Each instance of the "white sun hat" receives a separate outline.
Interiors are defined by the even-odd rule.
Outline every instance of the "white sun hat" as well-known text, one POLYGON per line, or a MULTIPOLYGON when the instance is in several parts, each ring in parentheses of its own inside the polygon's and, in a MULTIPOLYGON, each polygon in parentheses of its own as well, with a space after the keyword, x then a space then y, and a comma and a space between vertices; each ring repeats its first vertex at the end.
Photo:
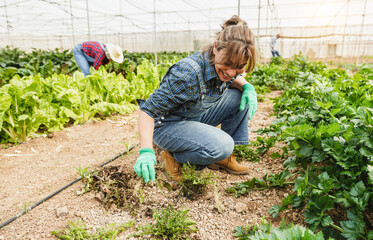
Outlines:
POLYGON ((122 63, 123 61, 123 53, 122 48, 116 45, 109 43, 105 45, 107 46, 106 47, 110 56, 110 58, 114 61, 118 63, 122 63))

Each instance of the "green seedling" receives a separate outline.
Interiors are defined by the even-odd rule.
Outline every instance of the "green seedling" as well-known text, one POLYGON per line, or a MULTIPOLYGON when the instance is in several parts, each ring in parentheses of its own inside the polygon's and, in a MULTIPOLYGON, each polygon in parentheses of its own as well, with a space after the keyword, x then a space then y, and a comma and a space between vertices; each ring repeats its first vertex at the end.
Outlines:
POLYGON ((28 212, 28 208, 29 208, 27 201, 26 201, 23 203, 24 204, 18 207, 26 213, 28 212))
POLYGON ((181 191, 185 197, 189 199, 194 200, 203 195, 206 194, 207 190, 207 185, 213 183, 213 179, 216 178, 216 174, 210 171, 207 175, 202 171, 197 171, 195 165, 185 164, 183 164, 182 168, 182 172, 183 178, 180 183, 181 187, 181 191))
POLYGON ((126 152, 128 155, 131 148, 133 146, 127 143, 125 143, 121 141, 119 143, 123 144, 124 145, 126 149, 126 152))
POLYGON ((80 167, 76 168, 82 180, 84 186, 83 187, 81 191, 77 192, 79 196, 87 192, 91 191, 91 186, 93 179, 92 175, 89 171, 90 166, 83 169, 80 165, 78 166, 80 167))
POLYGON ((141 186, 138 191, 139 196, 139 200, 140 204, 144 203, 145 196, 141 193, 143 193, 143 189, 141 186))
POLYGON ((187 237, 192 233, 198 231, 194 226, 197 223, 193 220, 191 220, 187 214, 190 210, 177 210, 172 206, 162 209, 159 211, 155 211, 153 215, 153 219, 155 220, 155 224, 147 224, 138 228, 140 232, 131 235, 130 237, 134 236, 138 236, 149 235, 158 239, 178 240, 179 239, 191 239, 187 237))

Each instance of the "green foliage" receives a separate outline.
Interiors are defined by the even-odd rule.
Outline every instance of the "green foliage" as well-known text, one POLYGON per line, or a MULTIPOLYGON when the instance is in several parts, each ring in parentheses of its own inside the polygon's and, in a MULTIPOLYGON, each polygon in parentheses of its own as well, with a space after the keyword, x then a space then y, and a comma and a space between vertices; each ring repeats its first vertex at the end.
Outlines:
POLYGON ((314 233, 313 231, 302 226, 290 224, 287 225, 286 222, 282 222, 280 228, 276 228, 271 225, 271 223, 266 223, 268 222, 264 220, 258 225, 249 226, 245 227, 239 226, 234 229, 234 236, 240 240, 264 240, 262 239, 271 240, 296 239, 309 240, 325 240, 324 236, 322 232, 314 233))
MULTIPOLYGON (((77 68, 70 51, 34 51, 28 54, 18 49, 7 49, 0 49, 0 79, 3 79, 0 83, 0 103, 0 143, 19 143, 40 134, 57 131, 69 124, 75 124, 84 123, 95 117, 102 118, 117 113, 124 114, 132 112, 136 107, 136 99, 146 99, 158 86, 162 77, 170 66, 189 53, 160 53, 159 57, 163 62, 155 66, 150 53, 145 57, 140 54, 126 54, 126 61, 132 60, 125 67, 127 72, 118 75, 114 72, 108 73, 104 65, 97 71, 92 68, 93 75, 85 77, 80 72, 74 72, 77 68)), ((107 67, 121 68, 113 63, 107 67)))
POLYGON ((326 236, 341 234, 346 237, 353 239, 367 239, 370 233, 367 228, 364 218, 354 218, 352 213, 363 212, 372 207, 373 201, 372 191, 373 167, 373 104, 372 98, 373 88, 371 82, 373 74, 372 68, 366 67, 360 67, 358 72, 352 76, 341 69, 329 69, 319 62, 313 62, 301 56, 296 57, 281 65, 273 64, 264 66, 252 75, 258 82, 267 86, 280 86, 283 82, 286 90, 275 102, 276 119, 269 128, 259 131, 286 143, 288 147, 287 152, 282 156, 288 158, 283 164, 298 175, 294 185, 294 192, 282 200, 282 204, 273 206, 270 211, 274 218, 282 211, 291 208, 305 209, 305 221, 312 230, 322 230, 326 236), (349 219, 361 219, 355 228, 351 220, 339 224, 328 215, 337 207, 343 211, 351 211, 349 219))
POLYGON ((90 167, 87 167, 83 169, 80 165, 79 167, 75 169, 77 170, 79 175, 82 180, 83 184, 83 186, 82 190, 78 192, 79 195, 83 194, 87 192, 91 191, 92 184, 93 180, 93 172, 92 174, 89 170, 90 167))
MULTIPOLYGON (((352 76, 341 69, 327 69, 325 65, 319 62, 314 62, 300 55, 296 55, 292 60, 280 62, 275 59, 271 64, 256 68, 252 74, 247 75, 247 79, 254 84, 269 87, 273 89, 285 89, 284 93, 275 100, 275 110, 277 118, 269 128, 263 129, 256 132, 275 138, 273 143, 267 136, 257 140, 258 152, 265 152, 269 147, 274 146, 276 141, 281 141, 287 144, 282 155, 277 153, 277 157, 287 158, 283 165, 298 176, 294 184, 293 192, 282 200, 282 204, 273 206, 269 211, 274 218, 283 210, 295 208, 304 209, 305 221, 312 230, 321 230, 327 236, 343 236, 350 239, 367 239, 372 237, 373 232, 368 230, 366 220, 360 213, 372 208, 373 200, 373 137, 373 102, 372 98, 373 86, 370 82, 373 78, 373 69, 368 66, 358 66, 359 71, 352 76), (336 208, 347 213, 349 220, 338 223, 330 215, 336 208)), ((229 189, 237 195, 244 194, 251 190, 266 187, 263 183, 255 179, 250 182, 236 183, 236 187, 229 189)))
POLYGON ((266 94, 270 92, 271 91, 269 87, 262 85, 256 85, 255 88, 256 93, 258 94, 257 98, 258 102, 263 102, 265 100, 266 94))
POLYGON ((272 57, 271 60, 270 65, 283 65, 285 62, 285 60, 281 57, 272 57))
POLYGON ((236 182, 233 187, 230 187, 226 189, 226 191, 232 193, 237 197, 242 196, 240 195, 245 195, 255 190, 262 190, 270 188, 281 188, 288 184, 295 184, 292 182, 287 182, 286 180, 290 178, 291 174, 287 171, 285 170, 278 174, 270 173, 265 174, 262 179, 255 178, 255 177, 250 180, 244 182, 238 183, 236 182))
POLYGON ((33 49, 32 52, 28 53, 17 48, 12 49, 8 47, 0 50, 0 79, 2 79, 0 86, 5 84, 16 75, 19 75, 20 77, 40 74, 43 78, 48 77, 54 74, 70 74, 78 68, 73 59, 73 55, 71 50, 64 50, 64 51, 57 49, 49 51, 43 50, 39 50, 33 49))
POLYGON ((197 223, 193 220, 191 220, 187 214, 190 210, 177 210, 172 206, 162 209, 159 211, 155 211, 153 215, 155 222, 154 224, 147 224, 138 228, 140 232, 132 235, 137 236, 142 236, 146 235, 146 239, 149 239, 149 236, 154 237, 157 239, 165 239, 174 240, 189 239, 189 235, 194 232, 199 231, 193 226, 197 223))
POLYGON ((276 158, 283 158, 288 155, 288 152, 287 147, 280 147, 275 145, 277 141, 277 136, 273 135, 272 136, 266 137, 257 136, 257 137, 255 142, 251 142, 247 145, 236 145, 233 152, 238 161, 242 161, 244 159, 254 162, 259 162, 260 160, 260 156, 263 156, 270 148, 275 147, 282 150, 283 151, 282 155, 277 152, 271 154, 271 157, 276 158))
POLYGON ((343 230, 342 235, 343 236, 347 239, 365 239, 369 240, 372 239, 373 234, 372 230, 367 233, 366 226, 366 225, 363 218, 363 213, 349 210, 347 212, 348 221, 341 221, 340 223, 341 225, 343 230))
POLYGON ((207 173, 209 174, 205 174, 205 172, 201 171, 197 171, 195 165, 185 164, 183 164, 182 168, 182 172, 183 178, 180 182, 181 187, 181 191, 186 198, 193 200, 197 199, 201 196, 205 194, 206 194, 208 184, 210 184, 214 182, 213 180, 218 177, 211 171, 207 173))
POLYGON ((256 67, 253 72, 249 73, 245 76, 245 79, 249 82, 254 85, 256 89, 260 86, 264 86, 271 89, 276 90, 280 90, 285 89, 287 83, 284 79, 282 67, 278 65, 265 65, 261 67, 256 67))
POLYGON ((253 144, 248 144, 250 145, 236 145, 234 148, 234 149, 233 153, 237 160, 237 161, 241 161, 245 159, 252 162, 259 162, 260 160, 260 155, 256 152, 257 151, 250 146, 253 144))
POLYGON ((0 101, 3 103, 0 108, 0 136, 1 142, 22 142, 39 133, 57 131, 70 123, 75 124, 84 123, 95 117, 104 117, 116 113, 131 113, 136 107, 134 98, 127 90, 130 83, 121 76, 117 76, 113 73, 109 74, 105 71, 101 70, 86 78, 80 73, 76 72, 72 77, 65 75, 54 75, 51 77, 43 78, 38 75, 21 78, 15 77, 7 84, 0 88, 0 101))
POLYGON ((310 197, 308 201, 308 205, 307 209, 305 213, 306 220, 305 220, 313 231, 317 230, 320 226, 325 227, 331 225, 333 222, 330 216, 326 214, 326 211, 329 210, 333 209, 334 205, 333 199, 332 199, 328 196, 322 196, 315 194, 310 197))
POLYGON ((106 72, 104 65, 97 71, 94 70, 92 75, 85 77, 80 73, 76 72, 71 76, 54 74, 50 77, 44 78, 39 75, 23 77, 16 76, 7 84, 0 88, 0 100, 3 104, 0 107, 0 141, 17 143, 22 142, 39 133, 55 131, 59 130, 70 123, 75 124, 84 123, 95 117, 105 117, 117 113, 123 114, 132 112, 136 107, 136 99, 144 99, 148 97, 160 83, 161 77, 172 63, 171 62, 156 66, 145 59, 138 67, 137 74, 130 78, 126 79, 121 75, 106 72))
MULTIPOLYGON (((52 76, 54 74, 65 74, 72 75, 79 68, 75 61, 71 50, 61 50, 57 49, 48 51, 33 49, 32 52, 28 53, 17 48, 12 49, 8 47, 0 50, 0 86, 1 86, 7 83, 16 75, 21 77, 40 74, 40 76, 44 78, 52 76)), ((137 68, 145 60, 155 64, 154 53, 130 53, 123 51, 124 61, 120 64, 112 61, 106 65, 108 72, 113 72, 117 74, 121 74, 126 78, 137 74, 137 68)), ((158 63, 162 64, 172 62, 174 63, 183 58, 191 54, 191 52, 158 52, 158 63)))
POLYGON ((105 240, 111 240, 115 239, 120 233, 133 226, 134 222, 131 221, 125 224, 118 225, 114 223, 109 225, 105 228, 100 227, 93 233, 87 230, 91 229, 87 227, 86 224, 80 221, 74 222, 68 221, 68 225, 65 229, 61 230, 54 231, 50 232, 59 239, 68 240, 98 240, 96 239, 105 240))

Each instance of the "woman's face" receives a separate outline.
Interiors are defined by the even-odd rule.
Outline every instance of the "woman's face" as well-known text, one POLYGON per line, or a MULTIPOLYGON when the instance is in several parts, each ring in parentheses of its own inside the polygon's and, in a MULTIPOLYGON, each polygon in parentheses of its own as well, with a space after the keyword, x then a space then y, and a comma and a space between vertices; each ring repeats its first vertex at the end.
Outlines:
POLYGON ((239 64, 238 68, 234 68, 230 67, 235 64, 234 63, 235 59, 223 59, 224 57, 224 51, 222 50, 218 51, 215 45, 214 48, 215 59, 218 59, 218 62, 222 62, 225 64, 216 63, 215 65, 215 69, 218 76, 221 81, 226 82, 238 75, 243 73, 245 71, 245 67, 247 64, 247 60, 239 64))

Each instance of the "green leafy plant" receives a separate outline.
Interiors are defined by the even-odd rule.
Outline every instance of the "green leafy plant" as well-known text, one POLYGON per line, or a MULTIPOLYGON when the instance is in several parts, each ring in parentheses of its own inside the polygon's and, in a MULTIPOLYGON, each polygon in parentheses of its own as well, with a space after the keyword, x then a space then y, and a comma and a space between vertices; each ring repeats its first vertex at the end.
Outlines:
POLYGON ((20 209, 26 213, 27 213, 29 209, 29 205, 27 201, 25 201, 22 206, 19 206, 20 209))
POLYGON ((133 221, 123 224, 119 224, 119 225, 115 223, 111 224, 104 228, 100 227, 94 232, 89 231, 90 229, 85 223, 80 221, 74 222, 69 221, 68 226, 64 229, 50 232, 59 239, 70 240, 98 240, 96 239, 105 240, 110 240, 115 239, 121 233, 134 225, 133 221))
POLYGON ((194 232, 199 231, 193 226, 197 223, 193 220, 191 220, 187 214, 190 210, 177 210, 172 206, 169 207, 162 209, 159 211, 155 211, 153 215, 155 222, 154 224, 147 224, 138 228, 138 230, 141 232, 133 234, 133 236, 146 236, 147 240, 150 237, 154 237, 157 239, 165 239, 174 240, 189 239, 189 235, 194 232))
POLYGON ((132 145, 127 143, 121 142, 120 140, 120 143, 124 145, 126 149, 127 154, 128 154, 130 149, 131 149, 132 145))
MULTIPOLYGON (((274 218, 282 211, 286 209, 293 209, 304 210, 305 221, 310 229, 323 231, 326 237, 337 235, 348 236, 352 239, 368 239, 371 233, 367 230, 369 224, 365 217, 360 217, 356 212, 366 213, 372 206, 373 195, 369 194, 373 191, 372 178, 373 144, 373 108, 372 99, 373 87, 371 81, 373 70, 368 67, 361 67, 357 73, 352 76, 340 69, 327 69, 325 65, 319 62, 313 62, 306 58, 299 55, 281 65, 274 65, 258 68, 256 73, 251 78, 259 84, 272 84, 272 86, 281 86, 281 80, 286 90, 280 97, 275 100, 275 110, 277 118, 269 128, 260 132, 270 136, 276 136, 277 140, 287 144, 287 148, 282 155, 278 154, 277 157, 286 158, 284 166, 293 171, 297 176, 292 193, 282 200, 282 205, 276 205, 271 208, 270 212, 274 218), (337 210, 344 215, 350 215, 349 220, 338 223, 333 214, 337 210), (359 227, 354 227, 352 219, 362 219, 358 222, 359 227)), ((262 147, 264 151, 273 143, 263 141, 262 147)))
POLYGON ((81 178, 83 183, 83 187, 81 191, 78 192, 78 195, 81 195, 87 192, 91 191, 91 185, 93 181, 93 176, 91 172, 89 170, 90 167, 83 168, 79 165, 80 166, 75 169, 77 170, 79 175, 81 178))
POLYGON ((251 144, 247 145, 236 145, 233 152, 235 157, 236 157, 237 161, 243 161, 244 159, 253 162, 259 162, 260 158, 260 156, 256 151, 256 150, 251 147, 253 145, 251 144))
POLYGON ((315 233, 309 229, 302 226, 296 225, 292 223, 288 224, 284 221, 282 222, 280 227, 278 228, 273 227, 271 223, 266 221, 267 220, 262 220, 259 224, 251 226, 250 225, 246 227, 239 226, 234 229, 234 236, 240 240, 264 240, 262 239, 270 240, 291 239, 314 240, 325 240, 324 236, 322 232, 315 233))
MULTIPOLYGON (((0 137, 0 143, 6 143, 10 142, 16 144, 39 135, 59 130, 71 124, 84 123, 94 118, 103 118, 118 113, 122 114, 131 113, 136 107, 136 99, 145 99, 158 87, 161 79, 171 65, 186 53, 182 53, 171 56, 167 53, 163 54, 164 63, 156 65, 150 60, 152 54, 144 54, 145 57, 140 54, 134 54, 133 58, 136 64, 129 63, 130 68, 124 75, 106 71, 106 66, 101 66, 99 70, 93 70, 90 76, 84 77, 82 73, 76 71, 78 68, 74 61, 71 52, 55 53, 36 51, 29 55, 19 50, 9 51, 0 49, 0 79, 5 80, 0 82, 0 137)), ((115 65, 116 69, 121 67, 115 65)))
POLYGON ((213 183, 213 179, 216 178, 216 174, 211 171, 209 171, 206 175, 204 171, 197 171, 195 165, 185 164, 183 164, 182 168, 182 172, 183 178, 180 182, 181 187, 181 191, 185 197, 194 200, 201 196, 202 195, 206 194, 207 190, 207 185, 213 183))
POLYGON ((294 182, 287 182, 286 180, 290 178, 291 174, 287 171, 285 170, 278 174, 270 173, 265 174, 262 179, 255 178, 255 177, 250 180, 243 182, 240 183, 236 182, 233 186, 226 189, 226 191, 232 193, 237 197, 248 194, 252 191, 258 190, 262 190, 270 188, 281 188, 288 184, 294 184, 294 182))

